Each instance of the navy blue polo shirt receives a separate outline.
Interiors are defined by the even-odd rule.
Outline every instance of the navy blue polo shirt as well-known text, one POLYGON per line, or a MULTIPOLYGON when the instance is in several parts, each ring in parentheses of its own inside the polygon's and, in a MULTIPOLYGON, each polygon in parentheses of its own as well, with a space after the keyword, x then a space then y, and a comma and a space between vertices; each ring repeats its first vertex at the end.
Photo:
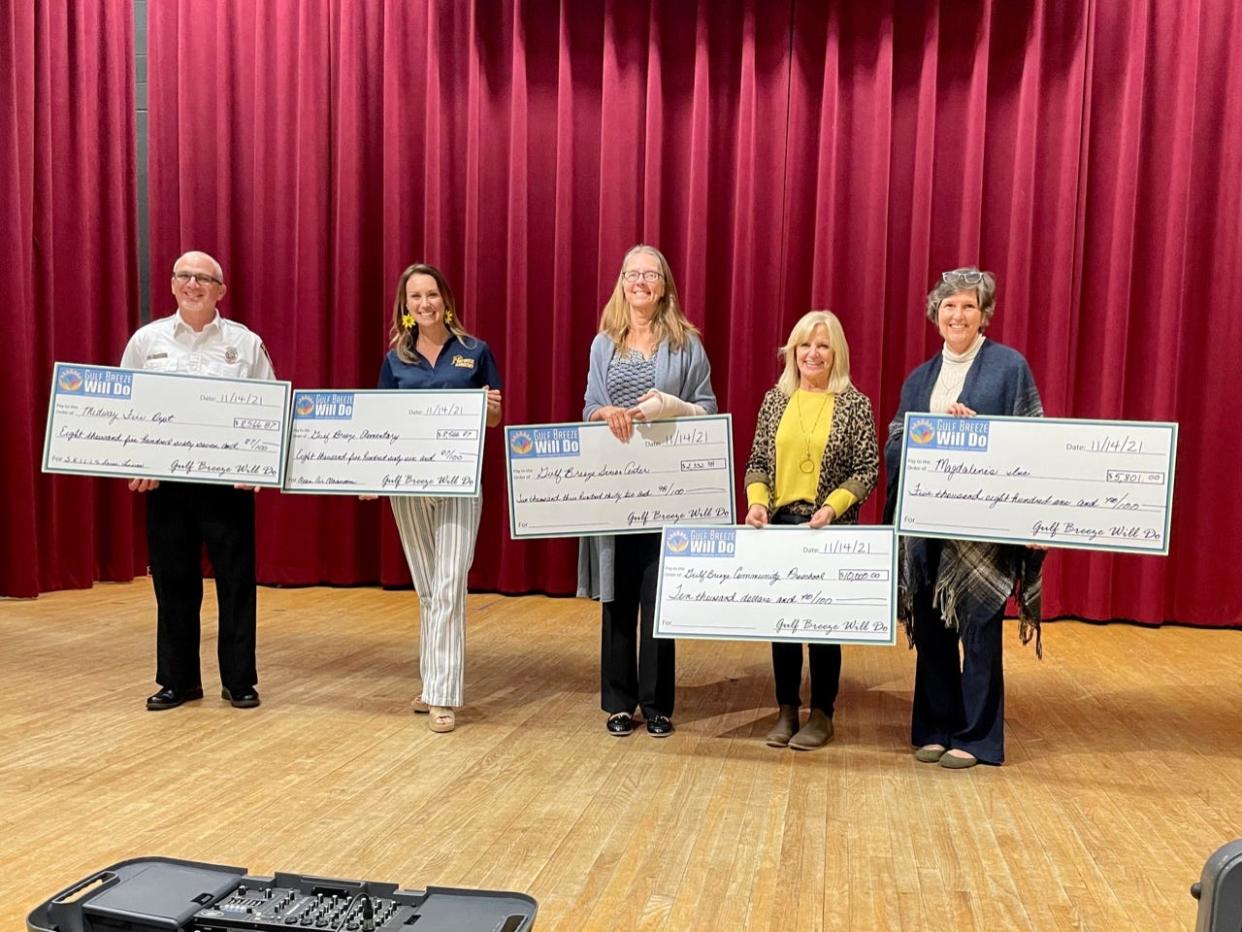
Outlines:
POLYGON ((489 387, 493 389, 502 389, 500 374, 490 349, 484 341, 471 337, 466 344, 452 335, 439 354, 434 365, 429 364, 426 358, 416 352, 416 363, 406 363, 399 358, 395 349, 388 352, 383 362, 379 378, 379 389, 463 389, 489 387))

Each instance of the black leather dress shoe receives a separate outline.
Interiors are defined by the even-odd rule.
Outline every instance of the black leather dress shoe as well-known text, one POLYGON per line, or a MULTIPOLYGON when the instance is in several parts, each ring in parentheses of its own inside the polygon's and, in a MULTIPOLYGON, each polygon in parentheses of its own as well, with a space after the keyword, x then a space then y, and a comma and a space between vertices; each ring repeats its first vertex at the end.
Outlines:
POLYGON ((158 692, 147 698, 146 703, 147 710, 157 711, 175 708, 188 701, 203 699, 203 690, 199 687, 178 690, 168 687, 162 687, 158 692))
POLYGON ((227 701, 235 708, 241 709, 258 707, 260 703, 259 695, 253 687, 248 687, 240 689, 232 690, 226 688, 222 689, 222 698, 227 701))
POLYGON ((627 713, 617 713, 612 715, 607 719, 606 726, 607 731, 614 736, 627 736, 633 733, 633 717, 627 713))
POLYGON ((646 723, 646 727, 648 734, 654 737, 666 737, 673 733, 674 729, 674 725, 669 717, 664 715, 657 714, 648 717, 646 723))

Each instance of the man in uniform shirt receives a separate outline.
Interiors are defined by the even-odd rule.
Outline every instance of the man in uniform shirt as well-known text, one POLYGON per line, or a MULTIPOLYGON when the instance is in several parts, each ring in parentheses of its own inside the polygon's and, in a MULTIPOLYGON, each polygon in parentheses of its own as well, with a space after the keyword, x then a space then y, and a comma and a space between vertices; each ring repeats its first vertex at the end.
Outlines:
MULTIPOLYGON (((166 710, 203 697, 199 650, 202 593, 201 550, 205 543, 214 570, 219 611, 218 661, 224 699, 239 709, 258 707, 256 659, 255 488, 135 479, 128 483, 134 492, 147 493, 147 539, 151 572, 157 603, 157 692, 145 701, 148 711, 166 710)), ((275 379, 273 368, 261 340, 243 325, 220 317, 216 307, 226 292, 221 265, 207 253, 187 252, 174 263, 171 287, 178 306, 176 314, 148 323, 131 337, 120 364, 125 368, 212 375, 238 378, 275 379)))

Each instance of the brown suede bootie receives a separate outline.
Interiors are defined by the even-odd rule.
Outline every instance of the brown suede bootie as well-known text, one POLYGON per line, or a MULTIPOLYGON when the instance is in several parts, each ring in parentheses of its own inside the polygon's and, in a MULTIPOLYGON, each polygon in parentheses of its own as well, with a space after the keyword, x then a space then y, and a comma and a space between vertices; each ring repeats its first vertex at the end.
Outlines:
POLYGON ((798 729, 798 707, 791 705, 780 705, 778 711, 778 718, 773 728, 766 737, 766 745, 773 747, 786 747, 798 729))
POLYGON ((789 740, 788 747, 798 750, 808 750, 821 747, 828 743, 833 736, 834 730, 832 722, 822 710, 812 709, 806 724, 789 740))

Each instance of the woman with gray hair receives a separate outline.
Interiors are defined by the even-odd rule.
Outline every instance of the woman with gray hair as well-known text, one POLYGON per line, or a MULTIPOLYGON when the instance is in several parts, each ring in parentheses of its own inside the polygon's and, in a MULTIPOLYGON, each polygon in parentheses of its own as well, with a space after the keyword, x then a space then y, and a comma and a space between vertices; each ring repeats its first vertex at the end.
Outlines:
MULTIPOLYGON (((856 524, 861 503, 872 493, 878 477, 878 451, 871 403, 850 381, 849 349, 839 320, 831 311, 811 311, 796 323, 779 353, 786 365, 778 384, 766 393, 759 412, 745 478, 749 508, 745 522, 756 529, 771 524, 822 527, 830 523, 856 524)), ((808 750, 825 745, 834 736, 833 715, 840 679, 842 652, 840 644, 809 644, 810 710, 806 724, 798 725, 803 658, 801 643, 772 642, 772 657, 779 718, 766 739, 768 746, 808 750)))
MULTIPOLYGON (((1020 636, 1023 644, 1035 637, 1037 654, 1042 655, 1039 639, 1042 551, 1038 548, 973 541, 902 537, 899 553, 899 615, 917 652, 911 734, 916 760, 962 770, 980 762, 998 765, 1004 762, 1002 624, 1008 598, 1015 594, 1020 606, 1020 636)), ((927 412, 962 417, 978 415, 1040 417, 1044 410, 1030 368, 1020 353, 983 336, 995 310, 996 283, 992 274, 972 266, 945 272, 927 297, 926 314, 945 340, 942 350, 907 376, 884 450, 888 480, 885 521, 891 522, 896 508, 905 412, 927 412)))

